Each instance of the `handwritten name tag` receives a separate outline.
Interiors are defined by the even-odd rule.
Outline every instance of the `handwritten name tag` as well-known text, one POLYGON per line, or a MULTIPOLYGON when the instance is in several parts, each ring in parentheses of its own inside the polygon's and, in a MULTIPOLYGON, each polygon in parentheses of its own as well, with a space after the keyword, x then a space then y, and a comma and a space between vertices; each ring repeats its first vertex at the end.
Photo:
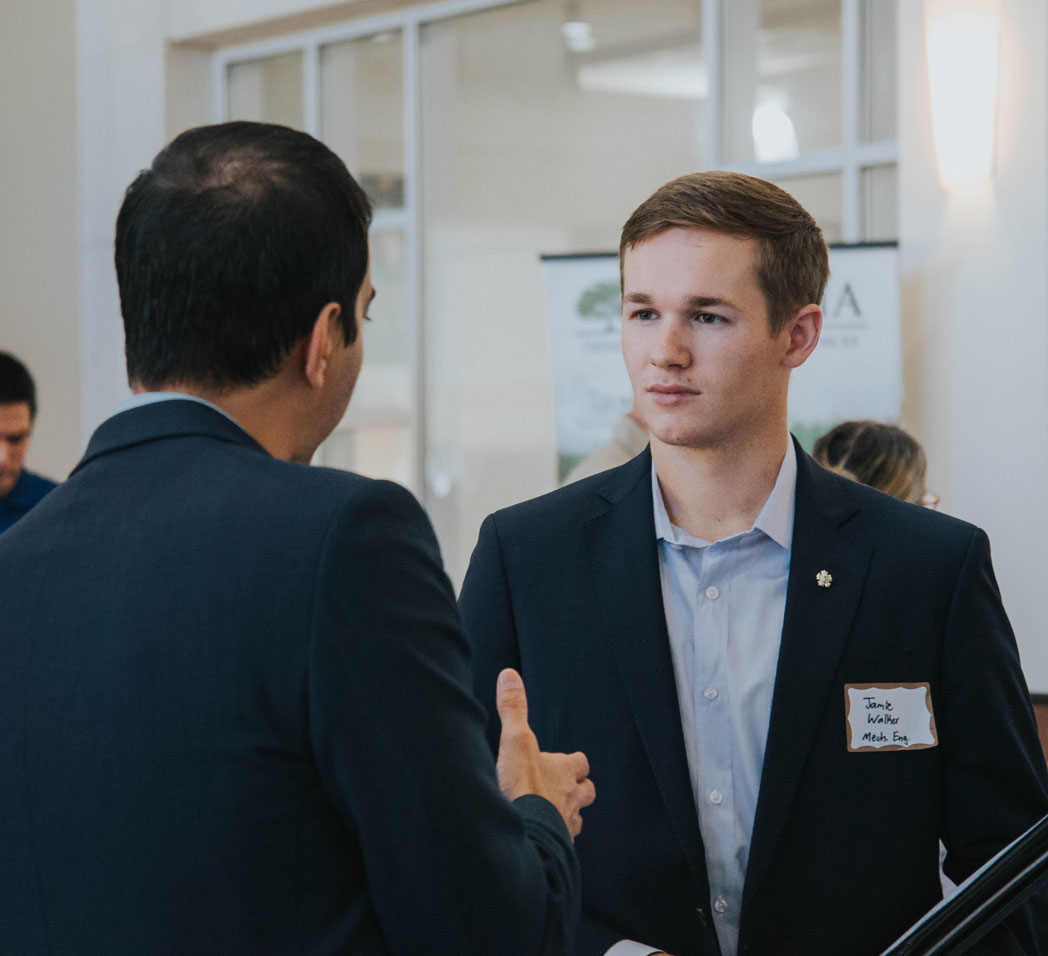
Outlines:
POLYGON ((844 688, 848 751, 853 752, 913 750, 935 747, 938 742, 929 683, 923 682, 895 684, 884 683, 864 684, 846 684, 844 688))

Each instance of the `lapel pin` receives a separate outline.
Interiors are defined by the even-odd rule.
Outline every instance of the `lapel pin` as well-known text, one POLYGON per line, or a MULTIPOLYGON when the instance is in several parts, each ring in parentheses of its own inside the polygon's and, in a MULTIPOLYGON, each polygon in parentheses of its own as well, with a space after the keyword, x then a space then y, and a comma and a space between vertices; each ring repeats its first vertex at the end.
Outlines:
POLYGON ((831 574, 826 570, 820 570, 816 576, 816 580, 819 587, 826 588, 830 587, 833 579, 831 574))

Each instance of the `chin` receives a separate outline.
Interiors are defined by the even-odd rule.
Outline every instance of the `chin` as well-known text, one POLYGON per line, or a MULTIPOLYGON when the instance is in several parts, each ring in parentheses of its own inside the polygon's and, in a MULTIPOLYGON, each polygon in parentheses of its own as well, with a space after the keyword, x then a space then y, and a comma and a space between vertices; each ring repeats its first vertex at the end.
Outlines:
POLYGON ((688 432, 678 432, 669 430, 659 433, 653 430, 649 433, 661 443, 668 446, 681 447, 706 447, 709 443, 704 437, 688 432))
POLYGON ((651 428, 650 435, 664 445, 675 447, 702 449, 717 447, 725 443, 729 436, 719 432, 714 433, 695 429, 679 429, 667 428, 663 429, 651 428))

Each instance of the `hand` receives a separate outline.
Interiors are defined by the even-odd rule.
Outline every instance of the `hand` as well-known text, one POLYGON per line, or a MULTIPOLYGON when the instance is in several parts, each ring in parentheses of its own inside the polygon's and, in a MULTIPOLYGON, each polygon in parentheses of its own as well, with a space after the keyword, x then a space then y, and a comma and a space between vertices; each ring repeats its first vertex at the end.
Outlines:
POLYGON ((595 787, 588 778, 589 767, 587 758, 580 751, 571 755, 540 752, 537 740, 528 723, 527 702, 523 682, 516 670, 506 669, 499 674, 496 693, 496 704, 502 725, 497 765, 498 783, 504 795, 511 800, 526 794, 536 794, 550 801, 561 814, 573 839, 582 829, 581 809, 595 801, 595 787))

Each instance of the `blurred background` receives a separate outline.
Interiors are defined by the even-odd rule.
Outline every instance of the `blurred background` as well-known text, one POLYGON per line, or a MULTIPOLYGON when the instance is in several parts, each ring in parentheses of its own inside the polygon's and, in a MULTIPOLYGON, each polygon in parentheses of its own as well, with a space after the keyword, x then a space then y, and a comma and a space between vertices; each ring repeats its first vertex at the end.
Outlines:
POLYGON ((1048 693, 1048 655, 1040 575, 1048 563, 1048 79, 1048 9, 1042 0, 460 0, 424 4, 395 0, 50 0, 46 5, 0 0, 0 347, 23 358, 36 376, 41 405, 28 466, 60 479, 73 467, 91 431, 127 393, 112 252, 113 223, 126 185, 171 137, 188 126, 236 117, 281 122, 313 132, 340 154, 375 202, 371 269, 379 293, 365 334, 366 364, 351 411, 318 454, 318 462, 400 480, 421 498, 432 516, 452 579, 459 583, 484 515, 497 508, 548 491, 557 480, 550 336, 540 256, 614 251, 625 217, 663 181, 700 168, 733 168, 778 182, 811 210, 832 242, 897 241, 901 296, 901 424, 923 442, 941 509, 985 526, 1033 692, 1048 693), (970 13, 967 35, 950 19, 961 9, 970 13))

